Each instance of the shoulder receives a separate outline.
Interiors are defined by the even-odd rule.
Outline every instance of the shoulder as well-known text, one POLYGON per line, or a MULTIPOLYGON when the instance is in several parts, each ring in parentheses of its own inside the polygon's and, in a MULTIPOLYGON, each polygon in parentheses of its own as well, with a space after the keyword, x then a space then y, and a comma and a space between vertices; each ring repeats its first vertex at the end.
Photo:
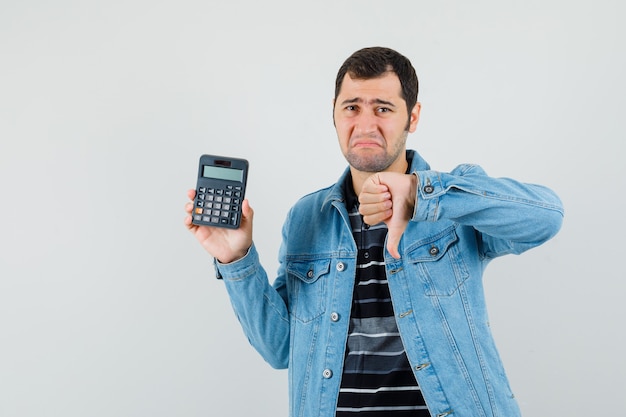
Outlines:
POLYGON ((313 192, 307 194, 299 198, 296 202, 292 208, 292 210, 300 210, 304 209, 308 210, 312 208, 317 207, 321 209, 328 200, 332 199, 333 191, 337 188, 336 184, 323 188, 319 189, 313 192))

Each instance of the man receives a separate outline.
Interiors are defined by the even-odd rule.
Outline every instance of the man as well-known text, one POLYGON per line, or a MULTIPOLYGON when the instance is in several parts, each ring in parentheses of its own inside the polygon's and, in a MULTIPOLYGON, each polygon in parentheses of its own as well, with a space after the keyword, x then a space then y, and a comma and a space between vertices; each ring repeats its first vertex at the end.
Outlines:
POLYGON ((418 81, 410 61, 392 49, 375 47, 359 50, 347 59, 337 74, 333 117, 341 150, 350 166, 335 185, 305 196, 291 209, 284 224, 278 275, 271 286, 252 242, 252 208, 244 200, 241 227, 236 230, 193 226, 190 218, 192 203, 187 203, 185 224, 215 260, 216 270, 225 283, 234 308, 250 342, 272 367, 289 368, 290 415, 307 417, 360 416, 514 417, 520 414, 512 394, 489 329, 481 276, 489 260, 505 254, 518 254, 550 239, 560 228, 563 212, 559 198, 545 187, 489 177, 479 167, 465 164, 448 173, 433 171, 415 151, 405 149, 408 134, 415 131, 419 118, 418 81))

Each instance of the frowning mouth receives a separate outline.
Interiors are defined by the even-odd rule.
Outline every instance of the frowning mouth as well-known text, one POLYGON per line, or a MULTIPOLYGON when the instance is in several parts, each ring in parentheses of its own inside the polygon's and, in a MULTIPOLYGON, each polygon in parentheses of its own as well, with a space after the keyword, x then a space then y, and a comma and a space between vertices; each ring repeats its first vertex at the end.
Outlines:
POLYGON ((379 148, 383 147, 383 145, 384 141, 371 138, 358 138, 360 139, 356 139, 352 140, 351 147, 354 148, 379 148))

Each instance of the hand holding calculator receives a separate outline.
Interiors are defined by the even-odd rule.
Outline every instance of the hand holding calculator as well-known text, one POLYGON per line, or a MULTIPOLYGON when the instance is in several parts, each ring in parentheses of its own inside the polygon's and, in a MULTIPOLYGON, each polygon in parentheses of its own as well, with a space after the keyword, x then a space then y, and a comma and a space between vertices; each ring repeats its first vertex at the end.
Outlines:
POLYGON ((244 159, 218 156, 214 155, 201 155, 199 163, 195 200, 191 215, 193 224, 235 229, 239 227, 242 213, 242 203, 244 198, 247 181, 248 161, 244 159))

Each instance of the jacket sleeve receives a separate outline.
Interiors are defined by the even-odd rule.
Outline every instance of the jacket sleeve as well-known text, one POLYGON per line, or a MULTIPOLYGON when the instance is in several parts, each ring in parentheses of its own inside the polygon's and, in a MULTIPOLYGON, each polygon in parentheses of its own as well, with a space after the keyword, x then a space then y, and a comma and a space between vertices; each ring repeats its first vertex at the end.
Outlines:
POLYGON ((238 261, 228 264, 215 263, 218 274, 224 281, 233 308, 246 336, 251 344, 272 367, 279 369, 287 368, 289 360, 289 347, 290 327, 285 290, 284 279, 277 278, 272 286, 269 282, 267 275, 260 263, 256 248, 253 244, 247 255, 238 261))
POLYGON ((564 213, 561 201, 553 191, 543 186, 523 183, 507 178, 494 178, 487 176, 483 169, 475 165, 460 165, 448 174, 431 170, 414 172, 418 177, 418 186, 415 211, 412 221, 427 221, 450 220, 475 229, 481 250, 481 255, 485 258, 493 258, 507 254, 518 254, 541 244, 553 237, 560 229, 564 213))

